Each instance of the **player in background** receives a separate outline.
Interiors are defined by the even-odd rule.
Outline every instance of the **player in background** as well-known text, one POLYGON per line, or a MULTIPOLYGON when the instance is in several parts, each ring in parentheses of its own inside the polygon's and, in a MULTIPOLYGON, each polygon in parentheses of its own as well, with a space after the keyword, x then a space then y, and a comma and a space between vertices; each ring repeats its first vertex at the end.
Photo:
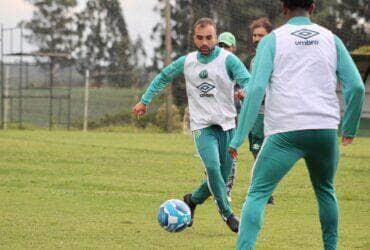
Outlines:
POLYGON ((222 217, 230 229, 234 232, 238 232, 239 221, 235 216, 226 195, 226 187, 225 183, 230 173, 232 165, 232 159, 228 151, 228 146, 234 135, 236 112, 234 102, 234 79, 243 89, 248 85, 250 75, 242 62, 233 54, 217 46, 216 26, 212 19, 206 18, 201 18, 194 24, 194 43, 198 50, 176 60, 162 70, 154 79, 142 97, 140 102, 133 107, 133 114, 140 116, 144 114, 152 98, 157 95, 171 82, 182 73, 185 77, 190 116, 190 126, 194 137, 195 145, 203 163, 207 177, 193 193, 184 195, 184 200, 191 209, 192 217, 192 224, 196 206, 202 204, 208 197, 212 195, 222 217))
POLYGON ((265 94, 265 140, 255 162, 255 167, 247 198, 242 210, 240 229, 237 242, 237 250, 255 249, 255 243, 263 222, 264 209, 269 198, 279 182, 289 171, 300 158, 305 160, 318 203, 324 250, 337 249, 338 235, 338 206, 334 183, 339 155, 337 130, 340 119, 340 109, 336 91, 338 78, 342 85, 345 104, 345 111, 342 121, 342 144, 345 146, 353 142, 359 124, 364 98, 364 85, 357 68, 342 41, 330 31, 310 21, 310 16, 315 8, 314 0, 282 0, 284 17, 287 23, 263 38, 258 47, 250 84, 242 109, 236 135, 230 145, 229 152, 233 157, 237 157, 237 151, 254 124, 265 94))
MULTIPOLYGON (((224 32, 219 35, 218 40, 218 46, 235 54, 237 50, 235 37, 232 33, 228 32, 224 32)), ((236 159, 234 159, 233 162, 232 169, 229 177, 228 177, 226 185, 227 189, 227 196, 230 203, 231 201, 231 193, 234 183, 236 176, 236 169, 237 165, 236 163, 236 159)), ((237 117, 240 112, 241 106, 241 102, 244 98, 244 93, 239 84, 235 84, 234 87, 234 98, 235 106, 237 113, 237 117)), ((237 118, 236 116, 236 124, 237 122, 238 116, 237 118)))
MULTIPOLYGON (((252 153, 255 160, 262 146, 264 138, 264 102, 263 102, 260 109, 255 123, 248 136, 249 140, 249 149, 252 153)), ((250 71, 254 70, 253 69, 254 58, 257 47, 262 38, 269 34, 272 30, 272 25, 268 18, 263 17, 253 21, 249 27, 250 31, 252 35, 253 51, 253 57, 250 64, 250 71)), ((269 204, 274 204, 274 198, 272 195, 267 202, 269 204)), ((251 177, 253 174, 253 167, 251 170, 251 177)))

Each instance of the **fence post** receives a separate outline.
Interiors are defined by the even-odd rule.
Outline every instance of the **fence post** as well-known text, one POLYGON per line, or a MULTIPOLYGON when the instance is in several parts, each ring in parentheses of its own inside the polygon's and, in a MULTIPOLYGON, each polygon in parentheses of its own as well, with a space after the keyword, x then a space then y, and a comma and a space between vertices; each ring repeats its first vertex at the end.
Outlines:
POLYGON ((9 104, 9 66, 6 66, 5 69, 4 89, 4 93, 3 97, 4 99, 3 104, 3 128, 4 130, 7 129, 8 118, 9 104))
POLYGON ((3 114, 4 108, 4 55, 3 57, 4 51, 4 31, 3 24, 0 24, 1 32, 1 37, 0 44, 1 42, 0 53, 0 58, 1 76, 0 74, 1 82, 1 126, 3 129, 4 123, 4 112, 3 114))
POLYGON ((88 128, 88 110, 89 92, 89 84, 90 78, 89 80, 90 74, 88 68, 85 73, 85 92, 84 109, 84 116, 83 131, 85 131, 86 132, 88 128))
MULTIPOLYGON (((166 65, 169 65, 171 62, 172 47, 171 26, 171 6, 169 0, 166 0, 165 16, 166 18, 166 65)), ((173 103, 172 92, 172 88, 171 84, 167 86, 166 99, 166 131, 171 132, 173 128, 172 119, 172 107, 173 103)))

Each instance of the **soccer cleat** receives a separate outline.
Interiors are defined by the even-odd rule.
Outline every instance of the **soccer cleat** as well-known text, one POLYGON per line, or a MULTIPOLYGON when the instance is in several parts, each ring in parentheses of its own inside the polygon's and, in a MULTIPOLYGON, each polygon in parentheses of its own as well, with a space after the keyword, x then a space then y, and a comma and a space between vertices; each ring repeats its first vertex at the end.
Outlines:
POLYGON ((189 206, 191 213, 191 222, 190 222, 188 227, 191 227, 193 223, 194 216, 196 205, 195 203, 194 205, 192 201, 191 203, 191 194, 187 194, 183 197, 183 201, 189 206))
POLYGON ((274 205, 275 204, 274 199, 273 195, 272 197, 271 195, 267 203, 267 204, 274 205))
POLYGON ((239 220, 234 216, 236 215, 232 214, 227 218, 226 222, 227 226, 231 229, 230 230, 236 233, 238 233, 239 224, 239 220))

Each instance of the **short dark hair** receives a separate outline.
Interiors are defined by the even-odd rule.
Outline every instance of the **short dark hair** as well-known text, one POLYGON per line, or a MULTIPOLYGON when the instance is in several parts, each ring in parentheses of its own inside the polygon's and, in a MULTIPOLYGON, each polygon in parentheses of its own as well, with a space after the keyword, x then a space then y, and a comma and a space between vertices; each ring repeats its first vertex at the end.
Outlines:
POLYGON ((269 34, 272 31, 273 27, 271 23, 268 18, 264 17, 257 19, 253 21, 249 27, 250 30, 253 34, 253 32, 256 28, 260 28, 260 27, 264 28, 269 34))
POLYGON ((295 9, 299 8, 307 10, 311 7, 311 5, 315 3, 315 1, 313 0, 281 0, 286 7, 291 10, 295 10, 295 9))
POLYGON ((217 34, 217 28, 215 23, 211 18, 207 18, 203 17, 203 18, 198 19, 195 24, 194 23, 193 30, 194 30, 199 26, 203 28, 208 25, 209 25, 213 26, 217 34))

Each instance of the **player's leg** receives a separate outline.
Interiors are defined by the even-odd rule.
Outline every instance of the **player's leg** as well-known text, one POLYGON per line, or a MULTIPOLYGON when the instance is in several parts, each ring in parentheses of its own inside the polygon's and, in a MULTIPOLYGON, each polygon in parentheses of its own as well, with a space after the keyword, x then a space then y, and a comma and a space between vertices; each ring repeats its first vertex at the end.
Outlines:
POLYGON ((307 166, 318 203, 319 203, 319 213, 322 232, 322 236, 325 250, 330 250, 337 249, 338 233, 338 207, 335 189, 334 186, 334 180, 338 162, 338 147, 337 130, 317 130, 319 131, 314 131, 315 135, 312 140, 310 153, 305 158, 307 166))
POLYGON ((234 182, 236 178, 236 174, 237 160, 235 159, 232 164, 231 172, 227 180, 226 186, 227 188, 227 196, 230 203, 231 201, 231 193, 234 183, 234 182))
MULTIPOLYGON (((226 218, 232 214, 232 211, 229 203, 226 197, 226 188, 224 179, 221 173, 221 169, 219 147, 219 129, 217 126, 213 126, 208 128, 200 130, 200 134, 194 136, 197 149, 202 161, 206 171, 207 179, 192 193, 191 198, 191 202, 197 205, 203 203, 211 194, 215 201, 222 216, 226 218)), ((230 173, 230 167, 229 170, 230 173)))
MULTIPOLYGON (((227 195, 227 189, 225 184, 230 176, 231 170, 235 162, 228 151, 228 147, 235 133, 234 129, 229 130, 224 132, 221 127, 219 130, 219 150, 221 167, 221 173, 223 181, 220 185, 220 189, 224 189, 225 193, 222 191, 223 196, 222 200, 225 204, 231 208, 227 195)), ((239 226, 239 221, 234 214, 232 214, 223 217, 226 223, 233 232, 238 232, 239 226)))
MULTIPOLYGON (((264 139, 264 114, 258 114, 257 120, 256 121, 249 135, 249 142, 250 148, 249 146, 250 151, 253 155, 255 161, 261 149, 264 139)), ((270 204, 274 204, 274 197, 271 195, 267 203, 270 204)), ((251 169, 251 178, 253 175, 253 166, 251 169)))
POLYGON ((242 213, 241 222, 239 230, 237 245, 237 249, 243 250, 248 249, 253 249, 259 232, 262 226, 263 220, 264 209, 268 200, 278 183, 289 170, 290 170, 297 160, 303 157, 303 152, 295 147, 290 141, 290 136, 287 132, 266 137, 261 150, 255 162, 254 171, 247 198, 243 206, 242 213))

